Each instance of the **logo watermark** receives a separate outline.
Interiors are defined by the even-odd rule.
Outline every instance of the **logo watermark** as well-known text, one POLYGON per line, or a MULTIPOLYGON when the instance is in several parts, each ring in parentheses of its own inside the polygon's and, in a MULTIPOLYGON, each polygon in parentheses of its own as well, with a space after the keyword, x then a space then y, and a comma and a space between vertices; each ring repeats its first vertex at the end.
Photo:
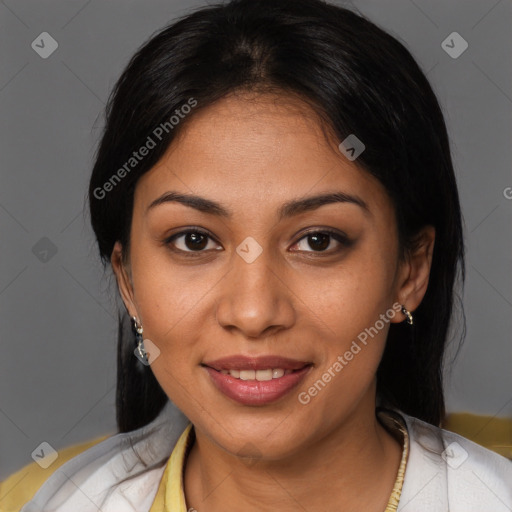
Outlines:
POLYGON ((147 138, 143 145, 137 151, 133 151, 132 156, 128 158, 126 162, 104 183, 102 187, 98 187, 94 189, 93 194, 96 199, 101 200, 105 198, 108 192, 111 192, 121 181, 128 174, 157 146, 157 144, 163 140, 164 135, 169 133, 179 124, 181 120, 185 118, 197 104, 197 100, 192 97, 179 108, 174 111, 176 115, 172 115, 169 120, 161 123, 157 126, 147 138))
MULTIPOLYGON (((363 348, 354 339, 349 349, 343 355, 339 355, 336 360, 308 390, 298 393, 298 401, 303 405, 309 404, 312 398, 316 396, 333 378, 343 370, 349 363, 363 348)), ((380 315, 378 320, 374 323, 374 325, 364 329, 357 337, 358 341, 366 347, 369 335, 372 338, 380 332, 391 319, 393 319, 397 312, 401 312, 401 305, 398 303, 394 303, 392 308, 388 309, 385 313, 380 315)))

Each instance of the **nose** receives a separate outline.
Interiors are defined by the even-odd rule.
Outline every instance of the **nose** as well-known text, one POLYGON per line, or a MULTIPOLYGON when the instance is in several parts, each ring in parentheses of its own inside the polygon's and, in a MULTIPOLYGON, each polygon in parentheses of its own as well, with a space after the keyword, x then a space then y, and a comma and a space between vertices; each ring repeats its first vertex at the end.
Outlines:
POLYGON ((217 305, 216 317, 219 324, 226 329, 240 332, 247 338, 263 338, 283 329, 288 329, 294 324, 296 314, 293 302, 295 297, 286 280, 285 269, 283 265, 273 265, 268 256, 268 251, 264 251, 254 262, 249 263, 235 253, 231 269, 225 276, 216 301, 217 305))

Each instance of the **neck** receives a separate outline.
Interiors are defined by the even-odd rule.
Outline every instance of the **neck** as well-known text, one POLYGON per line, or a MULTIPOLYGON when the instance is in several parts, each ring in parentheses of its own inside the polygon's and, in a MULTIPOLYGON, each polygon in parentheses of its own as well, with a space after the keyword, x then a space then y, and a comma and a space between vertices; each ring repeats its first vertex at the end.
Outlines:
POLYGON ((195 429, 196 439, 190 451, 185 469, 185 493, 188 510, 193 507, 199 512, 206 510, 210 512, 225 511, 226 507, 250 511, 273 510, 277 507, 283 512, 301 510, 338 510, 341 504, 344 511, 383 511, 386 506, 394 484, 401 458, 402 446, 376 419, 374 400, 369 406, 357 411, 327 435, 306 446, 284 459, 277 460, 259 459, 243 460, 233 454, 227 452, 214 443, 200 430, 195 429))

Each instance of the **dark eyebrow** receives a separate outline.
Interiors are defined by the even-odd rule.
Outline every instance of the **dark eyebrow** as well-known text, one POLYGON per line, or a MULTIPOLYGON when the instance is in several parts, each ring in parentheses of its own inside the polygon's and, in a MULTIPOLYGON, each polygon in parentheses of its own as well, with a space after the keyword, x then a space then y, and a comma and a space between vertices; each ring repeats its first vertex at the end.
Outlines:
MULTIPOLYGON (((335 192, 333 193, 323 194, 290 201, 282 205, 278 210, 278 216, 279 220, 303 213, 309 211, 314 210, 324 205, 335 203, 349 203, 357 205, 363 209, 367 215, 371 213, 366 202, 357 196, 341 192, 335 192)), ((169 191, 153 201, 148 207, 146 212, 159 205, 170 202, 176 202, 195 209, 201 212, 226 218, 231 218, 232 214, 231 210, 211 200, 198 196, 169 191)))
POLYGON ((227 218, 230 218, 232 215, 231 211, 225 208, 219 204, 211 200, 190 194, 185 194, 172 191, 169 191, 153 201, 147 208, 146 213, 151 209, 159 205, 171 202, 177 202, 205 213, 227 218))
POLYGON ((280 220, 305 212, 313 210, 325 205, 335 203, 349 203, 357 205, 363 209, 366 214, 371 214, 367 203, 362 199, 360 197, 342 192, 335 192, 331 193, 325 194, 303 198, 305 199, 294 200, 286 203, 279 209, 278 214, 280 220))

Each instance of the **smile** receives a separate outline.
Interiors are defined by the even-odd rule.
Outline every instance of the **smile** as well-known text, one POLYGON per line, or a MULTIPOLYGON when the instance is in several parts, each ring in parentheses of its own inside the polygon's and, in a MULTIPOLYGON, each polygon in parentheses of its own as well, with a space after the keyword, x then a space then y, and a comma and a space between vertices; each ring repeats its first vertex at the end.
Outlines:
POLYGON ((272 403, 282 398, 299 385, 312 368, 312 363, 273 356, 265 356, 257 358, 252 358, 244 356, 233 356, 206 363, 201 365, 208 374, 214 388, 224 396, 242 405, 260 406, 272 403))

